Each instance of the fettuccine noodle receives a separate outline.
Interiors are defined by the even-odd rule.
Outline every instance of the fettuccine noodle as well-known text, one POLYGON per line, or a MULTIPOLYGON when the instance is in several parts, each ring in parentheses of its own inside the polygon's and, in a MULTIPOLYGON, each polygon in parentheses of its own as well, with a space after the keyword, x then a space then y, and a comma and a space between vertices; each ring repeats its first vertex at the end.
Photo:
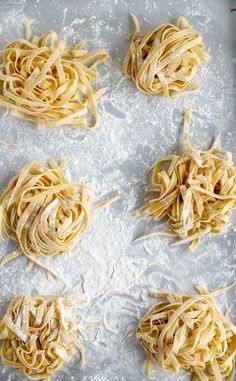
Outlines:
POLYGON ((3 145, 11 147, 15 147, 16 149, 17 145, 13 143, 8 143, 2 140, 0 140, 0 144, 3 145))
MULTIPOLYGON (((3 342, 1 348, 1 357, 4 365, 18 369, 24 375, 30 379, 47 380, 49 381, 55 372, 62 366, 64 362, 69 362, 78 349, 80 356, 80 363, 83 367, 84 359, 84 351, 81 342, 81 334, 73 316, 71 306, 74 296, 63 298, 61 297, 57 299, 49 298, 25 296, 20 295, 13 298, 4 317, 0 322, 0 338, 3 342)), ((81 295, 81 301, 83 302, 87 300, 81 295)))
POLYGON ((25 165, 20 173, 15 176, 10 182, 6 190, 0 199, 0 232, 2 237, 7 237, 19 243, 20 247, 17 251, 9 254, 2 259, 4 263, 15 258, 23 253, 32 262, 39 264, 37 256, 51 257, 71 250, 82 237, 88 226, 91 213, 93 206, 93 199, 87 186, 83 184, 75 184, 66 179, 65 174, 65 161, 61 161, 59 165, 53 160, 49 160, 49 167, 43 167, 37 162, 31 162, 25 165))
POLYGON ((96 104, 96 99, 104 93, 107 89, 102 89, 95 91, 92 86, 92 82, 98 78, 98 73, 91 69, 109 56, 103 48, 89 53, 81 42, 71 49, 66 49, 65 45, 65 41, 58 39, 57 35, 54 31, 50 31, 39 37, 30 38, 31 31, 28 23, 26 23, 26 39, 19 39, 9 43, 4 47, 2 56, 3 62, 0 68, 0 82, 2 89, 0 96, 0 105, 6 107, 11 110, 11 113, 21 118, 35 122, 40 127, 47 125, 51 125, 58 126, 68 124, 88 128, 95 127, 99 120, 96 104))
MULTIPOLYGON (((192 147, 189 140, 189 128, 191 120, 191 108, 188 108, 185 114, 183 137, 184 145, 184 152, 180 155, 171 155, 157 162, 154 167, 152 175, 152 187, 147 191, 152 192, 153 196, 144 207, 134 212, 134 216, 147 216, 157 221, 161 220, 165 217, 168 217, 168 222, 172 231, 169 235, 174 235, 182 239, 175 244, 190 242, 192 252, 198 246, 203 236, 222 233, 228 227, 232 209, 236 207, 236 169, 233 165, 231 152, 217 149, 218 139, 209 150, 205 151, 192 147), (162 170, 163 166, 168 168, 162 170)), ((141 237, 141 239, 164 233, 158 232, 141 237)))
POLYGON ((236 328, 220 311, 214 301, 213 298, 229 288, 221 289, 209 294, 203 287, 197 286, 200 295, 188 296, 184 296, 160 292, 152 292, 151 296, 159 298, 164 298, 165 300, 152 307, 142 319, 136 331, 136 337, 144 347, 147 353, 145 368, 145 374, 150 377, 150 370, 151 364, 163 371, 192 373, 192 381, 228 381, 232 380, 235 366, 236 344, 236 328))
POLYGON ((143 37, 141 36, 139 22, 136 16, 132 15, 135 27, 135 33, 128 38, 132 41, 124 62, 123 69, 125 74, 131 78, 139 90, 147 94, 159 94, 168 98, 174 98, 185 93, 192 93, 199 90, 199 85, 194 79, 197 70, 203 61, 208 61, 209 57, 205 51, 201 36, 196 33, 184 17, 180 17, 177 21, 176 26, 172 24, 164 24, 158 27, 143 37))

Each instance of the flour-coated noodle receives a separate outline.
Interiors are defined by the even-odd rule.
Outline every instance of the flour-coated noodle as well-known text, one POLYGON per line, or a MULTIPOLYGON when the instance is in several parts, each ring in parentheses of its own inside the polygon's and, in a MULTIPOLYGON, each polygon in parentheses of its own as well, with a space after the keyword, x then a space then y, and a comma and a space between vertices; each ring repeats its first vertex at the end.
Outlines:
POLYGON ((168 98, 174 98, 185 93, 192 93, 199 90, 199 85, 194 79, 197 70, 203 61, 208 61, 209 57, 205 51, 201 36, 195 32, 188 22, 184 17, 180 17, 177 21, 176 25, 170 24, 164 24, 158 27, 143 37, 141 36, 139 22, 136 16, 132 14, 132 18, 134 22, 135 28, 134 34, 129 37, 131 44, 124 61, 123 69, 125 74, 131 78, 139 90, 147 94, 159 94, 168 98))
MULTIPOLYGON (((134 216, 146 216, 158 221, 168 216, 168 222, 171 229, 170 235, 175 235, 180 238, 175 244, 181 244, 189 242, 191 251, 196 249, 200 242, 202 237, 212 234, 218 234, 223 232, 228 227, 232 211, 236 206, 236 169, 233 165, 231 152, 217 149, 218 139, 209 150, 205 151, 192 147, 189 140, 189 128, 191 120, 192 111, 189 107, 185 112, 183 138, 184 152, 180 155, 171 155, 157 162, 154 167, 152 175, 152 187, 148 190, 152 195, 151 199, 141 208, 134 212, 134 216)), ((163 233, 159 232, 147 234, 139 239, 144 239, 163 233)))
POLYGON ((90 52, 86 51, 81 41, 73 49, 66 49, 64 41, 59 39, 54 31, 49 31, 40 37, 31 37, 30 23, 26 21, 26 39, 18 39, 9 43, 4 47, 2 55, 3 62, 0 68, 0 82, 2 89, 0 96, 0 105, 10 109, 12 114, 24 119, 37 123, 39 127, 50 125, 58 126, 68 124, 85 128, 95 127, 99 120, 96 104, 96 99, 104 93, 107 89, 94 90, 91 83, 98 78, 98 73, 91 69, 109 56, 103 48, 90 52))
POLYGON ((71 295, 67 297, 53 298, 46 298, 39 296, 35 297, 20 295, 13 298, 9 305, 6 313, 0 323, 0 339, 3 340, 1 348, 1 356, 3 364, 12 368, 20 369, 18 370, 30 379, 50 380, 54 373, 62 366, 64 362, 69 362, 74 354, 79 350, 80 356, 80 365, 83 366, 84 360, 84 352, 81 340, 81 334, 78 325, 73 316, 72 305, 76 300, 85 302, 87 298, 83 295, 71 295))
POLYGON ((16 148, 17 146, 17 145, 13 143, 9 143, 2 140, 0 140, 0 144, 3 145, 16 148))
POLYGON ((136 331, 136 336, 146 350, 147 354, 145 369, 145 374, 150 377, 150 369, 151 365, 165 371, 191 373, 193 381, 229 381, 233 379, 235 365, 236 345, 236 327, 223 315, 214 301, 213 298, 226 291, 228 287, 209 293, 202 286, 197 286, 200 295, 178 295, 170 293, 156 292, 151 292, 150 296, 165 299, 151 308, 142 319, 139 324, 136 331))

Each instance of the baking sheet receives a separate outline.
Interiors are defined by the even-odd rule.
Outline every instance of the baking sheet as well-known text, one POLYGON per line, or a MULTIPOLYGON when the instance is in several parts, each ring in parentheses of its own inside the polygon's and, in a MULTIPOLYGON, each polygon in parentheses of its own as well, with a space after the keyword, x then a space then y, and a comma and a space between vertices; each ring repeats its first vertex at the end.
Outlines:
MULTIPOLYGON (((53 28, 71 46, 82 38, 89 49, 104 47, 109 51, 110 59, 98 67, 101 77, 96 86, 106 86, 110 89, 98 102, 102 121, 96 130, 89 132, 67 127, 38 129, 29 123, 4 114, 5 110, 0 109, 0 140, 17 144, 17 148, 0 146, 0 192, 4 190, 10 179, 27 161, 38 160, 44 163, 50 158, 58 159, 65 158, 68 163, 68 175, 74 180, 87 181, 95 191, 95 199, 102 199, 108 194, 120 195, 119 201, 96 213, 83 240, 69 255, 49 261, 67 279, 67 290, 37 267, 25 272, 26 260, 22 257, 0 269, 0 315, 2 316, 11 297, 17 293, 51 295, 60 295, 70 291, 86 292, 89 298, 88 304, 77 311, 82 323, 91 323, 92 327, 85 335, 84 341, 86 357, 86 366, 81 370, 76 359, 57 373, 53 380, 108 381, 144 381, 143 370, 145 353, 134 337, 134 332, 140 318, 155 301, 148 297, 148 289, 169 290, 182 293, 194 292, 194 285, 201 283, 210 290, 232 283, 235 279, 236 238, 233 226, 227 234, 204 240, 194 254, 189 253, 186 246, 172 247, 173 239, 161 237, 137 243, 132 241, 140 235, 154 227, 146 221, 133 219, 130 212, 143 202, 145 188, 150 179, 151 169, 155 161, 166 155, 181 150, 181 130, 184 108, 191 104, 193 108, 193 122, 191 128, 191 140, 194 145, 206 148, 221 131, 222 147, 232 151, 236 162, 235 95, 235 81, 232 52, 236 50, 235 31, 232 26, 236 15, 229 12, 233 2, 222 0, 112 0, 96 0, 92 1, 76 0, 47 1, 43 0, 1 0, 0 5, 0 21, 1 49, 7 41, 23 36, 23 22, 26 16, 32 21, 33 33, 39 34, 53 28), (130 80, 122 75, 122 62, 129 45, 127 38, 132 29, 129 12, 133 12, 139 17, 142 32, 146 32, 158 24, 175 20, 179 15, 184 15, 201 34, 211 58, 210 62, 199 70, 198 76, 203 88, 199 94, 184 97, 175 101, 169 101, 159 97, 146 96, 138 92, 130 80)), ((234 289, 217 299, 227 309, 232 320, 236 318, 234 289)), ((12 381, 24 379, 16 371, 5 368, 0 363, 0 381, 12 381)), ((153 375, 159 380, 189 380, 188 376, 154 371, 153 375)), ((1 257, 14 247, 9 241, 2 241, 0 248, 1 257)), ((234 227, 236 221, 234 212, 234 227)))

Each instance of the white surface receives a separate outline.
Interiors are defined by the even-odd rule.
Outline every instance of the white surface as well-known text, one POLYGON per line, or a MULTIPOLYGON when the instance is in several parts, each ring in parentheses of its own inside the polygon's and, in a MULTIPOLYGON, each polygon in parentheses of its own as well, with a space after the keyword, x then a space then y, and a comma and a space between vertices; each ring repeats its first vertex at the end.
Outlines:
MULTIPOLYGON (((155 301, 147 297, 149 288, 194 293, 194 285, 202 283, 210 290, 231 283, 235 278, 236 238, 233 230, 222 236, 205 239, 193 255, 184 246, 171 247, 172 239, 161 237, 135 244, 132 240, 152 227, 147 221, 133 219, 130 212, 143 202, 145 185, 149 182, 151 169, 155 161, 166 155, 181 150, 182 109, 191 103, 193 108, 193 123, 191 129, 191 142, 197 146, 207 147, 221 130, 221 146, 233 152, 236 162, 235 95, 235 78, 233 74, 231 22, 235 16, 229 13, 230 3, 225 0, 134 0, 94 1, 74 0, 52 1, 9 0, 0 2, 0 21, 1 47, 7 42, 23 35, 22 24, 26 16, 33 21, 33 32, 38 34, 52 28, 71 45, 84 38, 89 49, 107 48, 111 57, 106 63, 99 66, 101 78, 96 86, 109 86, 109 91, 99 102, 99 111, 102 116, 100 125, 95 131, 87 132, 67 127, 38 129, 31 124, 4 114, 4 110, 0 109, 0 140, 18 144, 16 149, 0 145, 0 192, 4 190, 9 180, 26 162, 34 159, 45 163, 48 158, 66 158, 68 162, 68 174, 74 180, 89 181, 97 193, 97 198, 102 197, 108 192, 119 194, 121 200, 102 211, 97 211, 83 240, 71 254, 50 262, 68 280, 68 291, 85 291, 91 300, 81 313, 85 322, 94 322, 94 327, 85 336, 86 365, 81 371, 76 360, 58 372, 53 380, 106 381, 144 381, 143 370, 145 353, 133 335, 139 320, 145 312, 155 301), (126 37, 131 31, 129 12, 133 12, 139 17, 142 32, 146 32, 160 23, 172 21, 183 14, 202 35, 211 59, 197 74, 202 85, 201 93, 173 101, 168 101, 160 97, 146 96, 138 92, 131 81, 122 75, 122 62, 129 45, 126 37)), ((10 298, 17 293, 39 293, 43 295, 59 295, 66 292, 60 283, 52 280, 41 270, 35 266, 29 273, 25 271, 26 260, 22 257, 0 269, 0 316, 4 313, 10 298)), ((233 308, 234 290, 218 299, 229 311, 231 319, 235 320, 236 314, 233 308)), ((166 381, 191 379, 187 376, 154 371, 155 379, 166 381)), ((4 368, 0 364, 0 381, 21 380, 18 372, 4 368)), ((0 255, 5 255, 11 248, 11 242, 1 242, 0 255)))

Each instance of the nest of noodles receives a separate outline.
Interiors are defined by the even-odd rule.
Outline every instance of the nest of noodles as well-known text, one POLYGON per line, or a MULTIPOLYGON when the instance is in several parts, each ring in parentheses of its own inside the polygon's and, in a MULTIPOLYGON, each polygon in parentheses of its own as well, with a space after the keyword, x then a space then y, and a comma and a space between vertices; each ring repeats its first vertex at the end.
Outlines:
MULTIPOLYGON (((9 305, 6 313, 0 323, 0 339, 3 340, 1 348, 1 356, 3 364, 12 368, 18 369, 22 374, 30 379, 36 379, 40 380, 44 379, 49 381, 53 375, 66 361, 67 364, 78 350, 80 354, 80 364, 83 365, 84 359, 84 353, 81 341, 81 334, 73 318, 71 307, 74 297, 73 295, 63 298, 54 299, 50 298, 24 296, 20 295, 13 298, 9 305)), ((87 299, 81 295, 80 299, 84 302, 87 299)))
POLYGON ((49 160, 49 167, 43 167, 37 162, 31 162, 25 165, 20 173, 17 174, 10 182, 6 190, 0 199, 0 232, 3 237, 8 237, 20 244, 19 252, 31 258, 37 255, 48 257, 64 253, 72 249, 75 245, 82 237, 89 223, 90 213, 93 204, 93 200, 86 185, 72 183, 65 178, 65 162, 61 161, 59 165, 53 160, 49 160))
POLYGON ((191 373, 193 381, 229 381, 233 379, 235 365, 236 345, 236 328, 219 310, 213 299, 216 296, 227 290, 228 288, 221 289, 209 294, 199 285, 198 288, 200 295, 190 296, 182 296, 169 293, 155 292, 151 292, 151 296, 159 298, 164 298, 164 300, 151 308, 142 319, 139 324, 136 331, 136 336, 145 349, 147 353, 145 368, 145 375, 150 377, 150 371, 151 365, 165 371, 191 373))
POLYGON ((132 79, 138 89, 145 94, 161 95, 167 98, 175 98, 186 93, 193 93, 199 90, 200 86, 194 78, 198 68, 204 61, 209 61, 209 56, 204 50, 204 46, 201 36, 195 32, 189 23, 184 17, 180 17, 177 21, 176 25, 170 24, 164 24, 156 28, 142 37, 139 24, 137 17, 131 14, 135 25, 135 33, 129 37, 131 44, 124 61, 123 69, 125 74, 132 79))
MULTIPOLYGON (((185 113, 183 139, 184 145, 184 152, 179 155, 170 155, 155 164, 152 175, 152 185, 148 190, 152 195, 148 202, 141 208, 133 213, 136 216, 149 217, 154 220, 159 221, 166 217, 168 218, 168 223, 171 229, 171 233, 163 233, 166 235, 173 235, 181 239, 174 244, 179 244, 190 242, 190 250, 194 251, 199 244, 202 237, 212 234, 219 234, 225 231, 229 224, 232 211, 236 206, 236 169, 233 165, 231 152, 217 149, 218 139, 209 150, 205 151, 195 148, 190 144, 189 137, 189 129, 192 111, 190 107, 185 113), (164 165, 168 169, 163 169, 164 165)), ((162 233, 158 232, 145 235, 139 239, 151 237, 162 233)))
POLYGON ((40 128, 46 125, 58 126, 68 124, 85 128, 95 127, 99 120, 96 104, 96 99, 104 93, 106 89, 93 90, 92 84, 98 77, 98 73, 93 68, 109 56, 103 48, 90 52, 86 51, 81 41, 71 49, 66 49, 65 41, 59 39, 54 31, 50 31, 39 37, 30 38, 30 24, 26 22, 27 39, 18 39, 9 43, 4 47, 2 55, 2 63, 0 67, 0 105, 8 109, 16 116, 37 123, 40 128))

